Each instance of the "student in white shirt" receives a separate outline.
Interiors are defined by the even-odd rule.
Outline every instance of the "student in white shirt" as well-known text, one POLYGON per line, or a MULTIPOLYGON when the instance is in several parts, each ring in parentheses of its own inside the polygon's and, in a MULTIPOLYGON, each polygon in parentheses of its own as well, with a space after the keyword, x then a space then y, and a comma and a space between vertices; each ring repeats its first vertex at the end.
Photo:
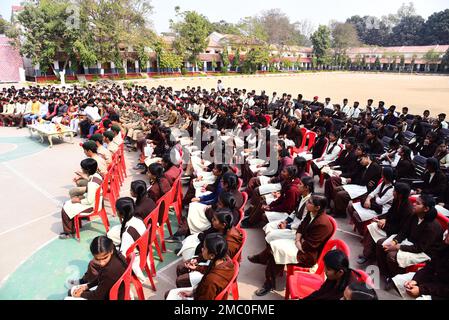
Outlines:
POLYGON ((342 150, 339 139, 339 132, 330 132, 328 135, 328 139, 329 141, 324 155, 320 158, 313 160, 311 164, 311 168, 313 173, 313 176, 321 174, 321 169, 325 166, 331 162, 336 160, 342 150))
POLYGON ((329 109, 333 111, 334 109, 333 105, 331 102, 330 104, 331 98, 326 98, 325 101, 324 105, 324 109, 329 109))
POLYGON ((357 119, 359 117, 361 110, 359 108, 359 102, 355 101, 357 102, 354 102, 353 112, 351 116, 353 119, 357 119))
POLYGON ((378 158, 379 163, 384 166, 390 166, 393 168, 395 168, 401 158, 400 154, 399 156, 399 151, 400 145, 399 141, 395 139, 393 139, 389 142, 389 146, 388 151, 384 153, 380 156, 378 158))
POLYGON ((343 99, 343 105, 341 111, 343 113, 349 118, 352 115, 353 111, 353 107, 351 107, 348 103, 348 99, 344 98, 346 99, 343 99))

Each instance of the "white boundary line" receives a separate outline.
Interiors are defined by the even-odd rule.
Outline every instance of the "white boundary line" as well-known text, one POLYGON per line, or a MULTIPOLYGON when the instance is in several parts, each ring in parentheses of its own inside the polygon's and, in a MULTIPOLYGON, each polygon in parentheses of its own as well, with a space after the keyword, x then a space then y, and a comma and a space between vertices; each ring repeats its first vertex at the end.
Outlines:
POLYGON ((13 173, 33 188, 55 204, 59 206, 61 203, 61 201, 56 200, 51 194, 39 186, 38 185, 23 174, 15 169, 7 162, 3 163, 3 165, 13 173))
POLYGON ((56 213, 52 213, 29 221, 18 226, 11 228, 0 233, 0 236, 2 236, 6 234, 33 223, 46 218, 54 215, 56 213))
POLYGON ((339 229, 337 229, 337 231, 347 234, 358 237, 359 238, 363 238, 361 235, 357 234, 347 231, 339 229))
POLYGON ((23 259, 12 272, 7 275, 6 277, 1 280, 0 284, 0 288, 4 287, 3 286, 12 274, 16 272, 17 269, 21 267, 24 263, 28 261, 30 257, 31 257, 37 252, 52 242, 60 236, 57 236, 59 235, 55 236, 40 246, 31 253, 28 257, 23 259))

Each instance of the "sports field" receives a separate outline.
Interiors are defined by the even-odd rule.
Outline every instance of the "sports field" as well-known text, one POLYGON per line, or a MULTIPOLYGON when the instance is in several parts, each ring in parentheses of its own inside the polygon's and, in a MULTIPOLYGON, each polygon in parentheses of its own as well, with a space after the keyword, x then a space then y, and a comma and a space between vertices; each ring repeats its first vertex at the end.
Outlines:
MULTIPOLYGON (((322 103, 326 97, 330 97, 332 103, 342 104, 343 98, 348 98, 350 102, 359 101, 361 106, 365 107, 367 99, 372 98, 376 107, 379 100, 383 100, 387 106, 394 105, 398 108, 409 107, 410 113, 421 113, 428 108, 433 116, 441 112, 449 112, 449 76, 439 75, 394 74, 376 73, 329 72, 322 73, 284 74, 253 76, 246 75, 221 77, 224 87, 255 90, 257 94, 262 90, 266 90, 266 94, 270 96, 275 90, 279 97, 283 93, 291 94, 295 99, 299 93, 303 94, 305 100, 311 100, 316 95, 322 103)), ((216 88, 218 77, 205 77, 201 78, 154 79, 141 82, 149 86, 156 86, 160 84, 171 86, 177 90, 190 86, 201 86, 207 89, 216 88)))

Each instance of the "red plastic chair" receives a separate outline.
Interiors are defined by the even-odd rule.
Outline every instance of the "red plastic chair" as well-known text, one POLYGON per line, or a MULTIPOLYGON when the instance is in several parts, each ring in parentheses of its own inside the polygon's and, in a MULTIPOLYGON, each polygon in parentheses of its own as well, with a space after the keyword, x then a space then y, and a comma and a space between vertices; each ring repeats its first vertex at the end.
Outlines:
POLYGON ((121 171, 119 162, 120 162, 118 154, 118 150, 116 153, 113 153, 112 158, 113 165, 111 166, 111 170, 112 170, 115 183, 114 188, 118 198, 119 195, 118 195, 121 184, 122 185, 124 178, 121 171))
MULTIPOLYGON (((317 262, 319 266, 320 262, 324 257, 325 253, 323 255, 324 250, 328 244, 330 240, 334 237, 338 227, 337 222, 333 217, 329 216, 328 216, 333 228, 332 234, 323 249, 323 251, 317 261, 317 262)), ((310 268, 299 267, 299 266, 292 264, 288 264, 287 267, 287 278, 292 275, 295 271, 310 272, 310 268)), ((288 291, 288 282, 286 286, 286 291, 288 291)))
MULTIPOLYGON (((159 243, 157 239, 157 232, 158 228, 157 227, 155 228, 151 228, 151 231, 149 235, 149 245, 148 243, 149 250, 148 250, 151 267, 153 277, 154 276, 156 275, 156 271, 152 246, 154 244, 155 247, 159 257, 159 261, 163 261, 163 258, 161 250, 159 243)), ((155 209, 145 218, 144 223, 147 226, 151 225, 152 226, 157 226, 158 222, 160 207, 159 203, 158 203, 155 209)))
MULTIPOLYGON (((322 157, 324 155, 327 149, 327 148, 329 141, 326 137, 325 140, 326 142, 324 147, 323 150, 322 154, 319 156, 322 157)), ((306 168, 306 172, 310 172, 310 169, 312 160, 308 160, 307 163, 306 168)))
POLYGON ((173 184, 172 189, 170 192, 174 192, 173 196, 173 200, 170 206, 174 207, 178 223, 179 224, 181 223, 182 211, 183 207, 182 206, 182 196, 183 198, 182 191, 181 176, 183 171, 180 167, 180 173, 178 177, 176 179, 173 184))
POLYGON ((109 293, 109 299, 112 300, 118 300, 118 292, 123 283, 124 286, 124 296, 123 300, 131 300, 130 298, 131 282, 133 282, 132 267, 133 263, 135 259, 135 253, 131 253, 127 258, 128 265, 124 273, 117 281, 112 287, 109 293))
POLYGON ((241 258, 242 252, 247 240, 247 233, 245 229, 237 228, 242 235, 242 242, 241 246, 238 251, 232 259, 235 264, 240 264, 241 262, 241 258))
MULTIPOLYGON (((139 265, 140 269, 145 271, 150 280, 153 291, 157 291, 153 279, 153 274, 148 265, 148 261, 149 241, 152 227, 151 223, 148 225, 146 230, 138 240, 130 246, 126 252, 127 256, 133 253, 137 247, 140 257, 140 261, 139 265)), ((144 300, 145 298, 143 290, 142 284, 135 274, 133 274, 133 282, 140 300, 144 300)))
POLYGON ((248 194, 246 192, 242 192, 243 199, 243 203, 241 207, 239 208, 240 218, 238 224, 235 226, 238 228, 240 228, 241 223, 244 218, 244 211, 246 204, 248 200, 248 194))
POLYGON ((81 214, 83 213, 77 214, 74 218, 74 220, 76 232, 76 237, 80 242, 80 220, 83 218, 87 218, 91 221, 94 216, 98 216, 101 218, 102 222, 105 227, 106 231, 106 234, 109 230, 109 222, 105 208, 104 209, 104 205, 101 210, 100 208, 99 210, 102 187, 101 185, 96 191, 94 209, 91 213, 85 214, 81 214))
POLYGON ((301 299, 309 295, 313 292, 319 289, 322 284, 325 280, 325 273, 324 256, 329 251, 334 249, 338 249, 344 252, 349 258, 350 254, 349 248, 344 241, 337 239, 329 240, 324 249, 320 258, 319 265, 316 273, 311 273, 300 271, 295 272, 287 278, 288 288, 289 286, 289 293, 286 292, 286 299, 301 299))
POLYGON ((160 206, 158 224, 159 225, 158 230, 159 237, 160 239, 162 252, 166 252, 166 248, 164 234, 165 233, 164 228, 165 223, 169 231, 171 237, 173 235, 170 222, 169 215, 169 208, 171 203, 173 203, 173 200, 176 195, 176 188, 173 188, 162 197, 157 201, 160 206))
POLYGON ((291 156, 295 155, 293 154, 295 153, 297 154, 301 152, 302 149, 304 149, 306 142, 306 135, 309 131, 308 129, 304 128, 300 128, 300 131, 302 135, 302 140, 300 145, 298 148, 295 146, 293 146, 289 148, 291 156))
POLYGON ((232 294, 234 300, 238 300, 238 286, 237 277, 239 273, 239 264, 234 263, 234 274, 231 280, 224 290, 216 296, 215 300, 227 300, 229 294, 232 294), (235 292, 237 292, 237 295, 234 295, 235 292))
POLYGON ((364 271, 360 269, 357 269, 356 272, 360 274, 360 276, 356 276, 357 281, 362 282, 372 287, 374 286, 373 282, 370 276, 364 271))
POLYGON ((240 178, 238 178, 238 184, 237 189, 239 192, 243 184, 243 180, 240 178))
POLYGON ((114 216, 116 216, 116 210, 115 205, 117 197, 116 195, 115 186, 114 187, 115 182, 113 170, 112 166, 111 168, 108 172, 103 178, 102 191, 103 189, 103 198, 108 200, 112 209, 113 215, 114 216))
POLYGON ((123 142, 120 146, 118 152, 119 150, 120 167, 124 175, 124 177, 127 177, 127 172, 125 159, 124 150, 124 146, 123 142))

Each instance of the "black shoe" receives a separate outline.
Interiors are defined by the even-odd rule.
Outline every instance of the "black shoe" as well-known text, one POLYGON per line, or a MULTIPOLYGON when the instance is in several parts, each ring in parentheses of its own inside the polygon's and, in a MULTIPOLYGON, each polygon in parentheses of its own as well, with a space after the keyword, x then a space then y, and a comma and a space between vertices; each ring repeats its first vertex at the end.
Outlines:
POLYGON ((262 263, 259 259, 259 256, 257 255, 252 255, 247 257, 248 261, 252 262, 250 263, 259 264, 266 265, 266 263, 262 263))
POLYGON ((142 163, 139 163, 132 169, 136 170, 140 170, 144 168, 146 166, 142 163))
POLYGON ((146 175, 148 171, 146 168, 145 170, 140 172, 139 174, 146 175))
POLYGON ((178 255, 178 254, 180 251, 182 247, 181 246, 179 247, 174 250, 174 254, 178 255))
POLYGON ((390 278, 386 278, 385 289, 387 291, 388 291, 395 287, 395 285, 392 279, 390 278))
POLYGON ((60 233, 59 238, 59 239, 63 239, 62 240, 74 238, 75 237, 71 234, 65 233, 60 233))
POLYGON ((253 226, 249 221, 249 219, 245 219, 241 222, 240 226, 245 229, 253 227, 253 226))
POLYGON ((270 287, 264 286, 261 288, 254 292, 258 296, 264 296, 272 291, 272 288, 270 287))
POLYGON ((184 237, 185 236, 176 235, 172 235, 174 236, 171 236, 165 239, 165 242, 170 243, 177 243, 182 242, 182 241, 184 237))
POLYGON ((357 263, 361 265, 365 264, 368 260, 369 259, 363 256, 359 256, 357 260, 357 263))

